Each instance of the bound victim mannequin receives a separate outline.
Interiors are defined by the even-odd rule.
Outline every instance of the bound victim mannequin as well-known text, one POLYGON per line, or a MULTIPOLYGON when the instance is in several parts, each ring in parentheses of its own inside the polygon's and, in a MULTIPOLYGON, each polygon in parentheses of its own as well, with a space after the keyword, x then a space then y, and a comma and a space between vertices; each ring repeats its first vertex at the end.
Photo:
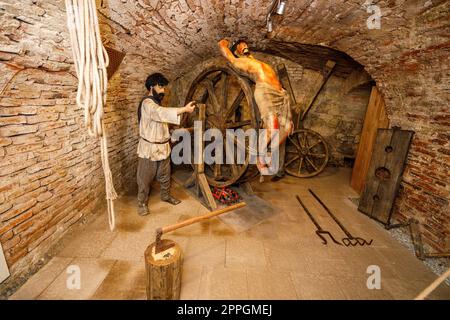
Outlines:
POLYGON ((138 155, 137 183, 138 185, 138 214, 143 216, 149 214, 148 203, 148 199, 151 185, 155 177, 159 181, 161 188, 161 200, 174 205, 180 204, 179 200, 170 195, 170 184, 171 176, 170 158, 171 150, 170 143, 169 123, 179 125, 183 113, 192 113, 195 109, 195 102, 190 102, 186 106, 179 108, 174 108, 164 107, 161 105, 165 92, 165 88, 168 84, 168 80, 160 73, 155 73, 148 76, 145 84, 149 95, 143 98, 138 110, 139 128, 140 137, 137 151, 138 155))
MULTIPOLYGON (((273 137, 275 128, 279 130, 280 163, 279 170, 273 180, 277 180, 284 176, 284 158, 285 140, 294 130, 290 106, 290 98, 288 93, 282 86, 276 73, 271 66, 261 61, 254 58, 250 53, 248 45, 243 39, 236 42, 229 49, 229 42, 226 38, 218 42, 218 45, 221 53, 231 64, 234 68, 250 77, 256 83, 254 95, 263 122, 263 126, 267 131, 267 144, 273 137)), ((257 168, 262 173, 267 166, 258 158, 257 168)))

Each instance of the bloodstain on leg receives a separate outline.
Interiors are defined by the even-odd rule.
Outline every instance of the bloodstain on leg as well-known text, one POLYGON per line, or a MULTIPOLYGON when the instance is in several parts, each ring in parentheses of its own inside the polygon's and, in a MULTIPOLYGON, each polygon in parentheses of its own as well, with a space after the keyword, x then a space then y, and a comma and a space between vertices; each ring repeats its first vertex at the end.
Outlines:
POLYGON ((279 122, 277 117, 273 117, 273 126, 272 124, 273 129, 279 129, 279 122))

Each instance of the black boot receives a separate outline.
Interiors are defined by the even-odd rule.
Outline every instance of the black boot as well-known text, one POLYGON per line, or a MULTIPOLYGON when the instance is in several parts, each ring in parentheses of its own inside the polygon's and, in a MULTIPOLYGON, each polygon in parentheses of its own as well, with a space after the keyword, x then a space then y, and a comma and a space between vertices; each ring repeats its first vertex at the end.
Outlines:
POLYGON ((177 199, 170 195, 165 198, 162 198, 161 200, 169 203, 173 205, 176 205, 180 203, 181 201, 177 199))
POLYGON ((276 182, 284 178, 285 175, 276 175, 272 177, 271 180, 272 182, 276 182))
POLYGON ((150 213, 147 205, 145 204, 143 204, 139 203, 138 206, 138 211, 137 211, 140 216, 144 216, 149 214, 150 213))
POLYGON ((285 176, 286 175, 284 170, 279 170, 271 179, 272 182, 275 182, 280 180, 284 178, 285 176))

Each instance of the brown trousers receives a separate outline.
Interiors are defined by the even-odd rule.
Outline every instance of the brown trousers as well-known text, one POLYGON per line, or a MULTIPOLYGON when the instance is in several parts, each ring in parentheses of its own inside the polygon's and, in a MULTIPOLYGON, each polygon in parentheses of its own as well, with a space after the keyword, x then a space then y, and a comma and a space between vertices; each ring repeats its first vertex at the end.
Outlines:
POLYGON ((147 204, 152 183, 155 177, 160 184, 161 190, 161 199, 166 200, 169 196, 171 173, 170 156, 163 160, 157 161, 153 161, 149 159, 142 158, 138 158, 137 178, 138 190, 138 204, 147 204))
POLYGON ((284 166, 285 162, 285 157, 286 151, 285 153, 286 145, 286 141, 284 141, 279 147, 279 169, 276 175, 277 176, 281 177, 285 175, 285 170, 284 166))

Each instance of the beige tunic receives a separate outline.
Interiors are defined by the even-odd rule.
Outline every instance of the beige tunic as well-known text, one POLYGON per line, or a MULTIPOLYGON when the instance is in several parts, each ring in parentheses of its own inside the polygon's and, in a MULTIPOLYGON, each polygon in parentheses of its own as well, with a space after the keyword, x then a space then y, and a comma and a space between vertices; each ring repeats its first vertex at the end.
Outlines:
POLYGON ((179 125, 181 117, 177 113, 177 108, 170 108, 161 106, 150 99, 145 99, 142 105, 140 125, 140 138, 137 153, 140 158, 146 158, 155 161, 163 160, 170 156, 171 149, 169 142, 161 144, 151 142, 162 142, 171 140, 168 125, 168 123, 179 125))
POLYGON ((286 128, 292 119, 292 116, 290 102, 290 96, 286 90, 279 91, 274 88, 268 84, 258 82, 255 87, 254 96, 263 121, 265 126, 267 126, 270 120, 270 116, 276 116, 279 125, 280 135, 284 136, 286 128))
POLYGON ((284 126, 289 123, 292 119, 291 109, 290 104, 290 98, 288 92, 284 89, 281 91, 276 90, 273 86, 262 82, 258 82, 255 87, 254 96, 260 112, 262 120, 266 123, 269 119, 269 115, 273 115, 277 116, 280 126, 284 126))

